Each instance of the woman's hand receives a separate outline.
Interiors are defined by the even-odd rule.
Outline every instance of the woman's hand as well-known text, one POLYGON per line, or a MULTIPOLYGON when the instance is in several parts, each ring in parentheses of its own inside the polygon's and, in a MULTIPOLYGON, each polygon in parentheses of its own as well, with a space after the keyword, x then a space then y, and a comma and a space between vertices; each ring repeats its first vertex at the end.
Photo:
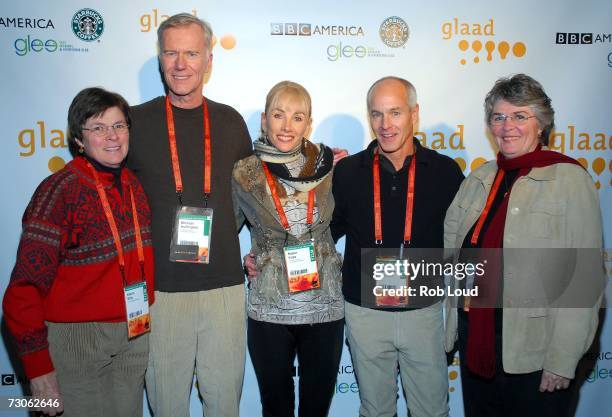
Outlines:
POLYGON ((254 254, 251 252, 244 256, 243 261, 243 266, 249 282, 254 278, 256 278, 258 274, 258 272, 256 268, 256 264, 254 254))
POLYGON ((37 410, 48 416, 56 416, 64 411, 63 403, 58 384, 55 371, 37 377, 30 380, 30 386, 32 397, 44 400, 46 407, 37 409, 37 410), (56 402, 52 400, 57 400, 56 407, 52 405, 56 402))
POLYGON ((539 389, 540 392, 553 392, 557 390, 567 389, 569 387, 570 379, 560 376, 548 371, 543 370, 541 381, 539 389))

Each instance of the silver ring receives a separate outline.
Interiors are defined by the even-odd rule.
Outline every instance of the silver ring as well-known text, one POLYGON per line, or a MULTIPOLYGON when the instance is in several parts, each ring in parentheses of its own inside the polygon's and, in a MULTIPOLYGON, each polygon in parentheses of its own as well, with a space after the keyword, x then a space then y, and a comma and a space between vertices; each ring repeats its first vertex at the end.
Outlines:
POLYGON ((560 390, 561 388, 561 386, 560 385, 556 385, 556 390, 560 390))

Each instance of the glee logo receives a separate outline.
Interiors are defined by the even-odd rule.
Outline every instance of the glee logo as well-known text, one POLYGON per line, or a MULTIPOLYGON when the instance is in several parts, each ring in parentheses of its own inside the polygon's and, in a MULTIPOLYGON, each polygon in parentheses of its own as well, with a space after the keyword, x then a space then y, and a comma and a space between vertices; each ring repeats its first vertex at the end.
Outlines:
POLYGON ((31 52, 42 52, 44 51, 52 53, 57 51, 59 47, 57 41, 52 39, 44 40, 38 39, 36 38, 32 39, 28 34, 26 38, 19 38, 14 41, 15 53, 19 56, 24 56, 31 52))
POLYGON ((336 61, 341 58, 349 58, 354 57, 359 58, 363 58, 367 55, 367 50, 365 46, 359 46, 343 45, 341 41, 337 45, 333 44, 328 46, 327 51, 327 56, 328 60, 332 61, 336 61))

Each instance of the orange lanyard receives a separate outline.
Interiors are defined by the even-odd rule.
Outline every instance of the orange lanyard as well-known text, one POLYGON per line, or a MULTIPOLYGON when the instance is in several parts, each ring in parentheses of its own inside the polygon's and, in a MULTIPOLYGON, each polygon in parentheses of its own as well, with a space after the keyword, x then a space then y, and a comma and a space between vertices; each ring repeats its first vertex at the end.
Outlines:
MULTIPOLYGON (((123 250, 120 237, 106 193, 100 181, 96 169, 88 162, 86 163, 91 171, 94 178, 97 191, 107 219, 110 228, 112 233, 118 256, 119 266, 124 286, 127 286, 127 281, 125 275, 125 264, 123 250)), ((144 281, 144 253, 140 227, 138 218, 133 190, 131 186, 129 186, 131 204, 136 240, 139 264, 140 264, 142 281, 144 281)))
MULTIPOLYGON (((275 181, 268 168, 266 163, 262 160, 262 165, 265 173, 268 185, 271 191, 272 197, 282 225, 287 232, 290 228, 290 227, 283 208, 281 204, 280 199, 276 190, 276 185, 275 181)), ((314 208, 314 198, 315 190, 314 188, 309 191, 308 198, 307 219, 307 223, 309 226, 313 224, 314 208)))
POLYGON ((505 173, 503 170, 499 169, 497 173, 492 187, 489 193, 485 207, 479 218, 472 235, 471 242, 472 245, 476 245, 481 231, 489 212, 492 205, 505 173))
MULTIPOLYGON (((176 141, 175 127, 171 103, 169 97, 166 96, 165 105, 166 103, 166 111, 168 130, 168 134, 170 149, 173 172, 175 183, 175 190, 178 195, 180 203, 182 204, 182 195, 183 187, 176 141)), ((208 198, 211 192, 211 147, 210 128, 208 107, 206 101, 203 96, 202 103, 203 103, 204 125, 204 194, 205 206, 207 206, 208 198)))
MULTIPOLYGON (((383 239, 382 226, 382 207, 380 197, 380 169, 378 148, 374 153, 373 167, 374 208, 375 242, 378 245, 382 244, 383 239)), ((414 206, 414 192, 415 184, 416 162, 416 151, 412 157, 408 172, 408 188, 406 198, 406 205, 405 222, 404 235, 402 247, 407 243, 410 244, 412 231, 412 221, 414 206)))

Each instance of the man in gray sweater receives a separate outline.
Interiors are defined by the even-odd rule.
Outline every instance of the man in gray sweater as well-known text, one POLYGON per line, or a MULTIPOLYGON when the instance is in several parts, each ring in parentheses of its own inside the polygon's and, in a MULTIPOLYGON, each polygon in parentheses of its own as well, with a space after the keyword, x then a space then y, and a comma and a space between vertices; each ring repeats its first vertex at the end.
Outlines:
POLYGON ((208 24, 190 14, 178 14, 164 21, 158 29, 159 61, 167 89, 167 95, 133 107, 131 137, 128 165, 139 178, 150 200, 155 261, 155 303, 151 308, 152 320, 149 365, 146 376, 147 394, 155 417, 189 417, 189 400, 195 368, 206 416, 238 416, 245 362, 245 298, 239 246, 231 199, 231 174, 235 162, 251 154, 251 142, 244 120, 235 109, 202 97, 205 74, 210 70, 212 59, 212 32, 208 24))

